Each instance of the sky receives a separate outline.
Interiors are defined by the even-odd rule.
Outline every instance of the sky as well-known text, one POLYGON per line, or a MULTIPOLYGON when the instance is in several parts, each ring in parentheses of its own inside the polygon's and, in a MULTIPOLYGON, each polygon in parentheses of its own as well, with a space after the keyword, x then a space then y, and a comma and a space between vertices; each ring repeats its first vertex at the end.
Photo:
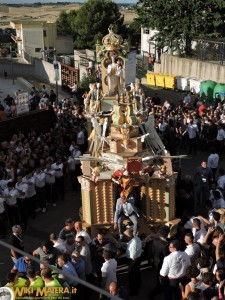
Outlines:
MULTIPOLYGON (((32 3, 40 2, 43 3, 47 3, 52 2, 50 3, 65 2, 79 2, 81 3, 86 1, 84 0, 52 0, 0 0, 0 4, 15 4, 32 3)), ((114 2, 119 3, 130 3, 134 4, 138 1, 136 0, 114 0, 114 2)))

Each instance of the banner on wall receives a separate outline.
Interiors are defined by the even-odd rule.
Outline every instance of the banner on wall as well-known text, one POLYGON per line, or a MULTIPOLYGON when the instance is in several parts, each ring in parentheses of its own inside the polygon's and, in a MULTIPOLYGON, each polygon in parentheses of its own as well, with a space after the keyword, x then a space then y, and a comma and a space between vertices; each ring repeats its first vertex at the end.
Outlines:
POLYGON ((16 96, 16 103, 17 115, 29 112, 29 101, 28 92, 24 92, 20 93, 17 93, 16 96))

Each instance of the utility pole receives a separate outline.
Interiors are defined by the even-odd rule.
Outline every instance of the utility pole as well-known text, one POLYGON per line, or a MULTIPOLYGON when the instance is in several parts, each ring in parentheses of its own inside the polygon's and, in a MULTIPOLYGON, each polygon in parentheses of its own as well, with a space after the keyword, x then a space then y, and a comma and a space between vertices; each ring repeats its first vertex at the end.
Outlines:
POLYGON ((12 76, 13 86, 15 84, 14 79, 14 74, 13 70, 14 72, 13 67, 12 53, 12 46, 10 41, 10 47, 11 61, 11 72, 12 76))
POLYGON ((57 60, 56 62, 56 56, 54 53, 54 59, 53 63, 55 74, 56 90, 56 105, 58 105, 58 88, 59 72, 59 64, 57 60))

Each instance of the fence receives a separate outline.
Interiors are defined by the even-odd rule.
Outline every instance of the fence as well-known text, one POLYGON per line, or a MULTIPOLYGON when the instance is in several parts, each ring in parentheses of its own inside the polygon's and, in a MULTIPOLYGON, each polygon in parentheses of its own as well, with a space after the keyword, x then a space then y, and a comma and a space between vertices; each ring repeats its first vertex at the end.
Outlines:
POLYGON ((215 63, 223 65, 224 64, 225 50, 225 39, 224 41, 218 40, 212 40, 203 39, 199 40, 194 40, 192 44, 192 53, 191 57, 194 58, 204 61, 212 62, 215 63))

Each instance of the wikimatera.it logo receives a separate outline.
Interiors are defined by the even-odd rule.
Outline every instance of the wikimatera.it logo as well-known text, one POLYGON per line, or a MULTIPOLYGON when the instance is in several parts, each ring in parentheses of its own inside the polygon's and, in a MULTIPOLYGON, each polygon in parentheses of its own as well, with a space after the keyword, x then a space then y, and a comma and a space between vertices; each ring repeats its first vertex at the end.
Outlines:
POLYGON ((4 287, 0 288, 0 300, 11 300, 18 299, 18 300, 27 298, 26 295, 32 295, 32 296, 37 298, 42 297, 46 297, 46 299, 56 300, 59 299, 69 299, 69 295, 72 294, 76 294, 77 290, 75 287, 69 288, 65 287, 46 287, 40 288, 38 287, 34 289, 33 287, 14 287, 16 288, 10 287, 4 287))
POLYGON ((0 300, 13 300, 14 298, 14 294, 12 290, 10 288, 6 287, 0 287, 0 300))

